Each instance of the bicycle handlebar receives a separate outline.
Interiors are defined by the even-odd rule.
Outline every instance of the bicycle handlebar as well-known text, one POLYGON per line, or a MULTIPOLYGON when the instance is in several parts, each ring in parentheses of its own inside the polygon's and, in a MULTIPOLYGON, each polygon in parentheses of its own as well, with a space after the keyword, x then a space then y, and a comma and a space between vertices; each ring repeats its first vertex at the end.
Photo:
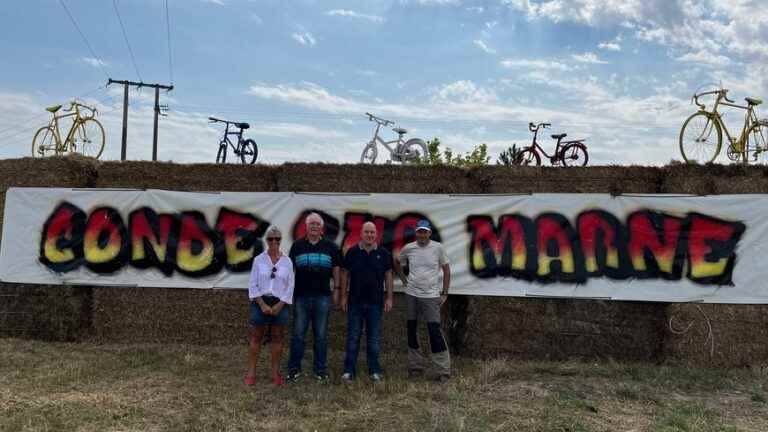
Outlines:
POLYGON ((237 122, 236 122, 225 120, 220 119, 212 117, 209 117, 208 119, 210 123, 223 122, 221 123, 232 124, 237 124, 237 122))
POLYGON ((386 126, 395 124, 394 121, 385 120, 370 113, 366 112, 365 115, 367 115, 369 119, 369 121, 375 121, 381 125, 386 126))
POLYGON ((540 123, 536 125, 534 123, 530 122, 529 125, 529 130, 532 132, 534 132, 538 131, 539 128, 546 128, 551 126, 551 124, 549 123, 540 123))

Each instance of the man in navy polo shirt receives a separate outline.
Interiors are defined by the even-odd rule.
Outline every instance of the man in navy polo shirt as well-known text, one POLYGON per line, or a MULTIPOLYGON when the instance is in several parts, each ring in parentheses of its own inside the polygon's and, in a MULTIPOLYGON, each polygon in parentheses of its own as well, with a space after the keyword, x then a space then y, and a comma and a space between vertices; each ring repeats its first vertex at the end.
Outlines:
POLYGON ((359 244, 350 248, 343 259, 342 273, 341 308, 348 314, 347 327, 346 354, 342 379, 349 382, 356 377, 357 361, 363 324, 365 326, 367 338, 367 361, 370 378, 376 382, 382 380, 382 370, 379 359, 382 311, 389 312, 393 305, 393 283, 391 254, 385 249, 376 245, 377 233, 376 225, 371 222, 367 222, 363 225, 361 234, 362 240, 359 244), (383 295, 386 286, 386 299, 383 295))

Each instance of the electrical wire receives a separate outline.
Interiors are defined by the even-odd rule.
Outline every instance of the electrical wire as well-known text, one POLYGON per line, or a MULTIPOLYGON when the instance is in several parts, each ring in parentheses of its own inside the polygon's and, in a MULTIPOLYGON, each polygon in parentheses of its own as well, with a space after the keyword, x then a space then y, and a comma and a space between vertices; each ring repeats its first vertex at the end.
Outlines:
POLYGON ((83 33, 80 28, 69 9, 64 2, 64 0, 59 0, 59 2, 65 11, 73 25, 76 29, 80 35, 92 56, 97 63, 96 63, 98 67, 107 78, 109 78, 109 74, 107 74, 103 67, 104 62, 101 59, 95 52, 88 40, 83 33))
POLYGON ((117 5, 117 0, 113 0, 114 9, 121 27, 123 36, 125 41, 136 73, 140 81, 140 82, 144 82, 139 71, 133 51, 128 38, 126 30, 117 5))

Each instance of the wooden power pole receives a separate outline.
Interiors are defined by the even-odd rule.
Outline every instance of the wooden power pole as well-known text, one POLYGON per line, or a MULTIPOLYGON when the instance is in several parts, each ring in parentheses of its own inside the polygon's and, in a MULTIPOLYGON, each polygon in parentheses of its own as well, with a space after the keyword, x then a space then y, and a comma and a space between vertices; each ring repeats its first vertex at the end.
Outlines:
POLYGON ((109 78, 107 85, 116 84, 124 85, 123 110, 122 143, 121 146, 121 161, 126 161, 127 143, 127 130, 128 108, 128 93, 129 87, 133 86, 139 88, 146 87, 155 89, 154 123, 153 134, 153 153, 152 160, 156 162, 157 158, 158 121, 158 116, 160 115, 161 107, 159 104, 159 89, 170 91, 174 89, 174 85, 149 84, 141 82, 136 82, 124 80, 114 80, 109 78))

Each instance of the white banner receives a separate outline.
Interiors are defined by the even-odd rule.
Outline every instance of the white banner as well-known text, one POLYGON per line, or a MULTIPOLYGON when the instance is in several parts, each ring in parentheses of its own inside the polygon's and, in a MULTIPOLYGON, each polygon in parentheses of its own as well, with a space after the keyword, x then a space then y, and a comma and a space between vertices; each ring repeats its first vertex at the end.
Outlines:
POLYGON ((192 193, 157 190, 113 190, 34 188, 12 188, 7 191, 0 254, 0 280, 21 283, 203 288, 247 288, 251 258, 264 248, 263 235, 270 224, 277 225, 284 233, 283 249, 287 252, 293 239, 303 236, 303 219, 309 211, 319 211, 326 221, 325 236, 344 249, 358 242, 361 224, 369 219, 377 225, 381 244, 395 254, 413 238, 413 228, 419 219, 428 218, 434 227, 433 238, 443 243, 450 260, 452 274, 451 293, 472 295, 531 296, 681 302, 697 301, 717 303, 768 303, 768 266, 763 262, 762 245, 768 245, 768 202, 765 195, 682 196, 654 195, 613 197, 605 194, 466 195, 247 193, 192 193))

